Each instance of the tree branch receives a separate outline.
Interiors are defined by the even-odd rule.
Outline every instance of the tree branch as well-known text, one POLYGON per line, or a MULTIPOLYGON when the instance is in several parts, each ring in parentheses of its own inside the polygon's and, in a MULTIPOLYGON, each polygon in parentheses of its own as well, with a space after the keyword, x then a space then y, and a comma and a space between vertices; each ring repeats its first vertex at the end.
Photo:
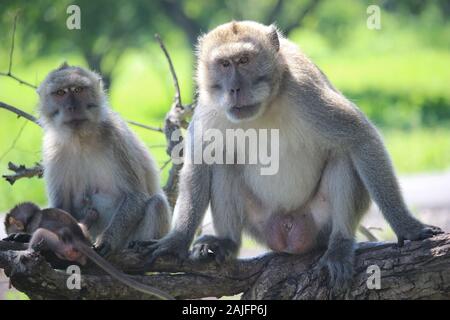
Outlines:
POLYGON ((22 178, 31 178, 35 177, 42 178, 44 169, 40 163, 35 163, 37 164, 33 167, 29 168, 25 167, 25 165, 15 165, 14 163, 10 162, 8 164, 8 169, 14 172, 14 174, 8 175, 3 175, 2 177, 6 180, 12 185, 18 180, 22 178))
MULTIPOLYGON (((249 259, 236 260, 220 265, 214 262, 206 263, 196 263, 189 260, 182 263, 166 258, 159 259, 152 267, 146 266, 146 254, 135 251, 126 250, 112 257, 111 261, 120 269, 134 275, 135 279, 163 290, 180 299, 229 296, 244 293, 243 299, 327 299, 331 298, 346 299, 425 299, 450 298, 450 233, 422 241, 406 243, 401 249, 394 243, 361 243, 356 252, 355 268, 356 272, 353 283, 348 293, 337 296, 331 296, 331 288, 327 284, 325 277, 316 277, 313 271, 316 263, 320 257, 320 253, 298 256, 271 253, 249 259), (368 289, 366 282, 369 276, 366 268, 371 265, 378 265, 381 271, 381 290, 368 289), (145 272, 153 272, 147 275, 141 275, 145 272)), ((81 290, 67 290, 66 283, 68 275, 64 272, 54 269, 38 254, 24 254, 19 251, 0 251, 0 268, 4 268, 14 286, 34 299, 142 299, 148 297, 125 286, 106 275, 101 274, 92 266, 83 269, 82 276, 81 290)))
MULTIPOLYGON (((166 115, 164 129, 163 129, 166 137, 167 145, 166 152, 172 160, 175 155, 172 154, 174 147, 183 142, 183 137, 180 132, 181 128, 187 128, 188 123, 187 120, 193 113, 193 105, 189 105, 183 106, 181 98, 180 88, 177 76, 169 53, 164 44, 164 43, 157 33, 155 37, 161 48, 168 62, 174 85, 175 91, 173 103, 169 111, 166 115), (178 132, 177 139, 174 139, 174 132, 178 132)), ((178 194, 178 182, 179 172, 182 168, 182 164, 173 164, 170 170, 168 179, 163 189, 166 194, 171 206, 174 207, 178 194)))
POLYGON ((36 118, 30 114, 20 109, 5 103, 0 101, 0 108, 2 108, 11 112, 15 113, 18 117, 22 117, 38 125, 40 125, 38 122, 37 118, 36 118))
POLYGON ((16 32, 17 22, 19 16, 19 12, 17 12, 14 17, 13 28, 11 40, 11 44, 9 58, 8 70, 5 74, 5 72, 0 72, 0 76, 10 77, 11 78, 22 84, 35 89, 38 87, 28 82, 23 80, 16 76, 12 74, 12 68, 13 56, 15 44, 15 36, 16 32))

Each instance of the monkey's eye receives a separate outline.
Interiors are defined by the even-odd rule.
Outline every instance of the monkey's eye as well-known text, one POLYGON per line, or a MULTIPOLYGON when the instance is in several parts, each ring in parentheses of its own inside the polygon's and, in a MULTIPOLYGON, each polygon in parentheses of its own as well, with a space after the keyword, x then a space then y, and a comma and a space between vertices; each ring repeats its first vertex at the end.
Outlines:
POLYGON ((75 93, 81 93, 82 92, 84 88, 82 87, 75 87, 73 91, 75 93))
POLYGON ((62 89, 60 89, 56 91, 56 95, 60 96, 64 96, 66 94, 66 90, 62 89))
POLYGON ((249 62, 249 60, 248 56, 245 56, 241 57, 238 61, 239 64, 245 64, 249 62))
POLYGON ((226 68, 230 66, 230 62, 227 60, 222 60, 221 62, 220 60, 220 65, 221 63, 222 67, 226 68))

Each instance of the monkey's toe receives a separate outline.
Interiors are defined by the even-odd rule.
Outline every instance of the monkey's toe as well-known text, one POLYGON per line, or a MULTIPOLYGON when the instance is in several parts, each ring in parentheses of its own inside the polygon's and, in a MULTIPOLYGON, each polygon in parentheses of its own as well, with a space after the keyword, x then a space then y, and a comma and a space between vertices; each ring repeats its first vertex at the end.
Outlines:
POLYGON ((229 239, 222 239, 209 235, 205 235, 201 237, 194 243, 193 248, 190 254, 190 258, 194 260, 203 261, 210 261, 214 260, 218 263, 222 263, 236 256, 237 251, 238 247, 236 243, 229 239))

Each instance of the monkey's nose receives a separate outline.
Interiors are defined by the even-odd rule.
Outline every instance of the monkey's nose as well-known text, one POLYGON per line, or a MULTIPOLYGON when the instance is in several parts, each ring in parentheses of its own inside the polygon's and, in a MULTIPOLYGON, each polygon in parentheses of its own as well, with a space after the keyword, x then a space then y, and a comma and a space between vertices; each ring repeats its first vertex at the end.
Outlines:
POLYGON ((237 97, 238 96, 240 92, 240 88, 233 88, 235 89, 230 89, 230 92, 232 95, 237 97))

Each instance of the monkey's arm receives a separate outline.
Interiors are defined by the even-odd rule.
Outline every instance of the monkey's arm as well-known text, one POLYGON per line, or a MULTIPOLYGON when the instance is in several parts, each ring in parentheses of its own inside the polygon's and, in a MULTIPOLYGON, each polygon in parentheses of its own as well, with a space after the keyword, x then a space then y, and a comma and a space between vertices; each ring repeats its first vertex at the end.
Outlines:
POLYGON ((371 196, 380 208, 383 214, 396 233, 401 243, 404 239, 415 240, 420 240, 441 232, 440 228, 424 225, 412 216, 405 204, 388 154, 379 133, 366 117, 350 102, 339 93, 326 86, 309 85, 302 88, 297 88, 297 104, 303 117, 332 145, 344 146, 342 151, 349 153, 353 163, 360 177, 371 196))

